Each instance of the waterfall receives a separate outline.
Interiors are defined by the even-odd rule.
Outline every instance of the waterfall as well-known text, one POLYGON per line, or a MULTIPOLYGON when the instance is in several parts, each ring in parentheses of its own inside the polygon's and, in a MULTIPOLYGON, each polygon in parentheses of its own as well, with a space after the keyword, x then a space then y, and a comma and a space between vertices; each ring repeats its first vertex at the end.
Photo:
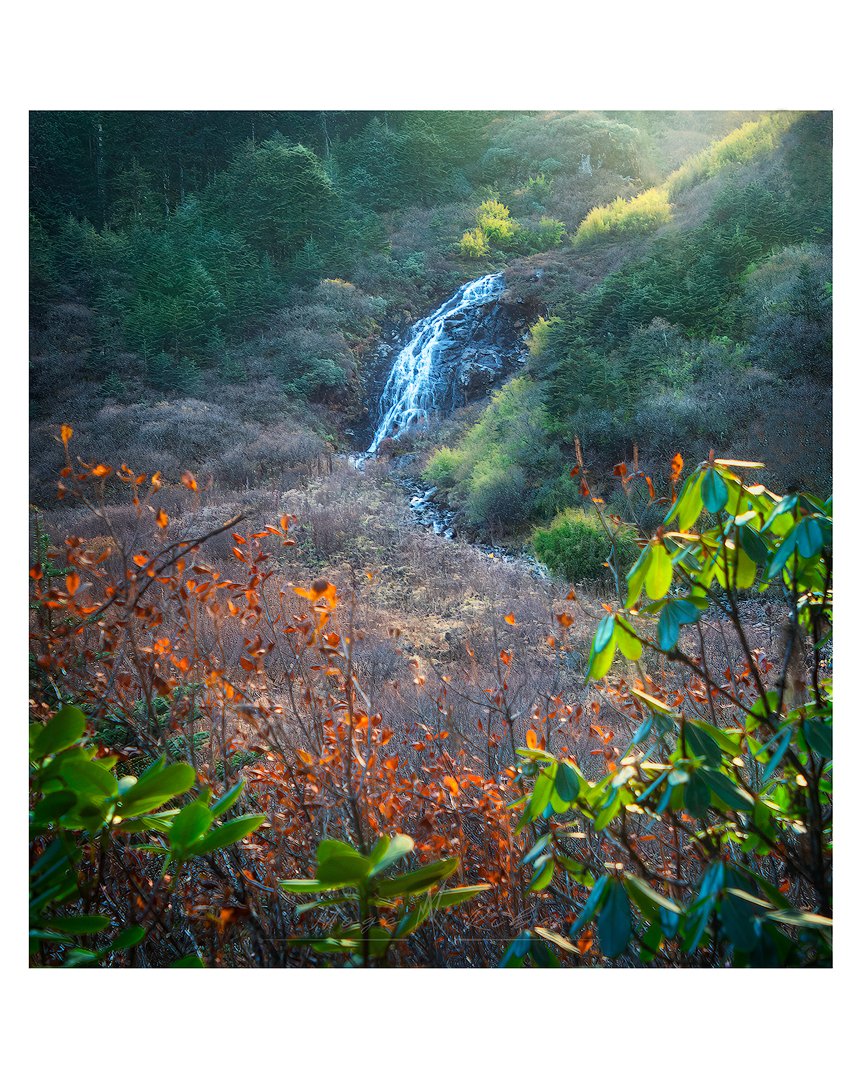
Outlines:
POLYGON ((436 362, 448 335, 448 323, 470 309, 494 302, 500 297, 504 288, 503 274, 489 274, 465 284, 433 313, 412 327, 411 338, 397 356, 381 395, 379 405, 379 422, 367 454, 374 454, 385 437, 394 437, 408 425, 428 418, 429 414, 440 406, 446 390, 436 378, 436 362))

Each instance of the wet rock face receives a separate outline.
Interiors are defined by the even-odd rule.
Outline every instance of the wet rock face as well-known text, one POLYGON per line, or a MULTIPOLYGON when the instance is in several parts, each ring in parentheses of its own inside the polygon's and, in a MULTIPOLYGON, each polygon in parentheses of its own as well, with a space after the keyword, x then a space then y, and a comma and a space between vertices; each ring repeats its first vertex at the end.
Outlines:
POLYGON ((447 414, 485 396, 526 361, 527 351, 524 340, 529 314, 519 299, 506 296, 503 274, 486 275, 464 285, 432 313, 399 335, 391 325, 378 344, 375 363, 368 379, 369 406, 367 415, 356 427, 364 433, 371 428, 369 451, 374 453, 385 438, 398 438, 401 431, 436 414, 447 414))
POLYGON ((517 306, 498 301, 470 310, 448 322, 446 340, 442 342, 436 366, 436 379, 443 408, 450 412, 486 395, 525 362, 527 351, 522 339, 525 332, 524 316, 517 306))

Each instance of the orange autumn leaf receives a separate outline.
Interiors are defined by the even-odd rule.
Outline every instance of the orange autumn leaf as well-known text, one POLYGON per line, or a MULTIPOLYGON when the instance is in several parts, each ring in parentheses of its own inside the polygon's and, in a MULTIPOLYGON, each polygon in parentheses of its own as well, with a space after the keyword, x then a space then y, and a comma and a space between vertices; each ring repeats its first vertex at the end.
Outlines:
POLYGON ((504 621, 510 625, 516 625, 516 619, 514 613, 510 612, 504 616, 504 621))
POLYGON ((538 737, 536 731, 529 729, 526 733, 526 744, 529 749, 536 749, 538 745, 538 737))
POLYGON ((627 472, 627 468, 626 463, 622 462, 615 465, 612 473, 616 476, 622 477, 626 476, 627 472))
POLYGON ((460 790, 458 782, 453 776, 447 775, 442 778, 442 782, 444 785, 451 793, 454 797, 458 795, 460 790))
POLYGON ((156 524, 161 530, 168 526, 169 519, 167 514, 161 507, 156 514, 156 524))
POLYGON ((566 628, 571 626, 574 622, 574 618, 566 612, 563 612, 556 615, 556 618, 561 625, 566 628))
POLYGON ((133 561, 136 565, 140 567, 144 567, 148 562, 150 558, 145 554, 141 553, 133 556, 133 561))
POLYGON ((646 474, 644 478, 649 491, 649 494, 652 501, 655 497, 655 491, 653 483, 651 477, 646 474))
POLYGON ((510 666, 512 658, 512 654, 506 650, 502 650, 500 654, 500 661, 506 666, 510 666))
POLYGON ((66 575, 65 582, 67 591, 70 596, 76 593, 80 585, 80 576, 74 571, 73 571, 66 575))
POLYGON ((197 481, 192 473, 188 471, 184 471, 181 477, 181 483, 190 490, 197 491, 198 489, 197 481))
POLYGON ((593 934, 590 928, 584 931, 578 939, 576 943, 576 946, 580 953, 584 955, 590 949, 593 944, 593 934))
POLYGON ((680 452, 677 452, 671 460, 670 475, 671 481, 674 486, 680 476, 683 469, 684 460, 680 452))
POLYGON ((70 426, 65 424, 61 426, 61 437, 64 447, 67 446, 70 439, 73 433, 73 428, 70 426))
POLYGON ((583 478, 580 485, 580 494, 585 497, 590 496, 590 490, 585 480, 583 478))
POLYGON ((111 468, 104 464, 97 464, 91 471, 93 476, 99 478, 103 478, 111 473, 111 468))

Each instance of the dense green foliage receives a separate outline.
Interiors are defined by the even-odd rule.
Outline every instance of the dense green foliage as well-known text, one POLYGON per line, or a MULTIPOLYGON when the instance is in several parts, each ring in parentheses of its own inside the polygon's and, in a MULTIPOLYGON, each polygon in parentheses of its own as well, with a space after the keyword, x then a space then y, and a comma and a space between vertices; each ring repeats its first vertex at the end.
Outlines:
POLYGON ((613 549, 617 551, 618 557, 625 563, 634 558, 637 551, 634 530, 619 526, 611 530, 595 515, 580 509, 567 509, 555 517, 548 527, 535 530, 531 541, 538 558, 557 574, 574 583, 580 583, 604 578, 607 565, 613 549))
MULTIPOLYGON (((529 501, 515 525, 550 513, 548 493, 566 484, 564 454, 576 434, 590 454, 609 468, 629 455, 635 442, 652 468, 661 469, 682 445, 695 446, 700 455, 720 444, 743 456, 759 455, 767 422, 785 432, 773 461, 772 483, 828 489, 830 482, 831 288, 831 121, 829 115, 784 113, 751 123, 713 145, 687 166, 688 183, 678 182, 673 224, 635 248, 587 290, 582 279, 556 281, 544 313, 532 327, 526 385, 519 396, 526 406, 512 410, 508 422, 517 430, 527 425, 537 433, 531 482, 520 486, 520 497, 529 501)), ((452 451, 452 462, 470 460, 471 475, 498 468, 510 435, 485 417, 452 451)), ((629 229, 627 221, 650 191, 628 202, 621 200, 588 215, 583 224, 592 235, 629 229)), ((464 467, 454 473, 453 496, 466 508, 471 483, 464 467)), ((579 256, 589 268, 599 257, 599 248, 577 235, 579 256)))
MULTIPOLYGON (((532 888, 545 889, 559 876, 572 878, 591 891, 569 930, 576 939, 594 922, 603 954, 611 959, 632 952, 648 963, 669 947, 707 962, 747 966, 807 966, 831 964, 832 687, 821 662, 832 633, 832 503, 804 494, 782 498, 744 480, 733 469, 748 462, 705 462, 685 482, 664 523, 668 531, 648 542, 628 575, 619 605, 599 622, 588 661, 588 679, 603 679, 619 654, 636 663, 639 677, 626 692, 642 721, 604 780, 590 782, 573 762, 536 748, 523 749, 523 774, 533 780, 520 824, 551 822, 525 858, 535 870, 532 888), (754 659, 739 679, 711 668, 705 651, 701 623, 718 616, 733 627, 747 656, 753 658, 740 615, 741 592, 780 590, 788 613, 778 677, 770 685, 754 659), (706 693, 668 702, 646 692, 641 658, 652 651, 688 667, 706 693), (624 862, 605 864, 602 872, 569 849, 588 823, 597 834, 615 838, 624 862), (666 833, 687 838, 675 864, 652 856, 649 842, 666 833), (794 882, 803 911, 784 895, 794 882), (695 627, 698 637, 684 642, 684 627, 695 627), (710 709, 693 709, 698 700, 711 701, 710 709)), ((504 962, 513 967, 527 954, 532 934, 514 943, 504 962)), ((575 947, 560 935, 543 935, 569 951, 575 947)))
MULTIPOLYGON (((132 371, 158 393, 189 393, 200 370, 245 370, 235 348, 324 278, 339 276, 396 305, 426 304, 464 279, 463 258, 502 260, 507 254, 539 252, 556 247, 594 199, 618 195, 639 172, 651 171, 651 145, 633 125, 603 114, 499 114, 470 112, 36 112, 31 115, 31 301, 36 323, 54 306, 72 300, 95 312, 92 367, 108 378, 112 353, 130 353, 132 371)), ((325 397, 346 384, 331 372, 316 380, 301 368, 284 380, 291 393, 325 397)), ((705 122, 686 118, 666 117, 665 124, 705 122)))

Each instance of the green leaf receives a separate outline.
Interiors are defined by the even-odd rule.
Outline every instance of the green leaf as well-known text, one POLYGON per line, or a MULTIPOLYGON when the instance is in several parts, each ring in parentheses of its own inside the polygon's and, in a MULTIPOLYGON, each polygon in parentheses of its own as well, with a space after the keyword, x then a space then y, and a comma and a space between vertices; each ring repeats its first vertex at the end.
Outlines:
POLYGON ((594 637, 593 644, 593 649, 597 652, 601 652, 612 639, 615 627, 615 621, 612 615, 608 614, 601 619, 594 637))
POLYGON ((699 727, 688 722, 684 729, 685 750, 688 757, 700 757, 705 759, 709 765, 716 766, 721 764, 723 755, 719 746, 706 732, 699 727))
POLYGON ((36 806, 33 813, 32 822, 34 826, 41 826, 46 825, 50 822, 55 822, 74 806, 77 800, 73 792, 66 790, 58 790, 52 792, 43 798, 36 806))
POLYGON ((555 864, 553 858, 549 857, 537 867, 531 880, 529 887, 531 891, 537 892, 541 891, 547 887, 553 878, 555 868, 555 864))
POLYGON ((727 484, 716 469, 708 468, 705 472, 702 482, 701 489, 702 498, 707 511, 711 513, 717 513, 724 509, 729 498, 727 484))
POLYGON ((818 520, 813 517, 805 517, 796 527, 794 531, 795 543, 802 558, 808 559, 816 555, 822 550, 824 539, 818 520))
POLYGON ((432 905, 436 910, 442 910, 459 905, 474 898, 481 893, 490 890, 493 886, 487 883, 476 885, 459 887, 448 889, 443 889, 437 892, 433 898, 432 905))
POLYGON ((597 925, 601 950, 606 957, 613 958, 621 954, 627 947, 632 929, 630 901, 621 882, 616 879, 610 879, 603 905, 597 917, 597 925))
POLYGON ((194 844, 209 828, 212 823, 213 817, 209 809, 201 803, 196 801, 184 807, 173 820, 169 834, 169 840, 172 848, 177 852, 183 852, 194 844))
POLYGON ((532 936, 529 931, 523 930, 510 944, 501 959, 499 967, 506 968, 520 967, 523 960, 528 953, 532 940, 532 936))
POLYGON ((114 797, 118 790, 117 780, 112 773, 94 761, 79 761, 61 767, 61 775, 71 789, 79 793, 101 799, 114 797))
POLYGON ((385 898, 399 896, 412 895, 426 890, 452 874, 458 866, 459 859, 455 857, 425 865, 418 870, 379 882, 377 886, 378 895, 385 898))
POLYGON ((328 891, 340 887, 336 885, 325 885, 317 879, 294 879, 292 880, 283 880, 279 882, 280 887, 291 893, 306 894, 328 891))
POLYGON ((94 915, 79 915, 66 917, 51 917, 45 920, 46 925, 52 929, 76 936, 81 935, 87 935, 100 932, 110 926, 110 919, 104 916, 94 915))
POLYGON ((687 532, 698 519, 703 507, 702 495, 698 473, 694 473, 688 479, 672 511, 677 508, 679 527, 682 532, 687 532))
POLYGON ((753 809, 753 801, 751 797, 723 773, 713 768, 704 768, 700 773, 714 794, 721 804, 721 808, 742 811, 749 811, 753 809))
POLYGON ((629 621, 619 614, 616 618, 617 625, 615 635, 616 645, 624 657, 633 661, 638 661, 641 657, 643 650, 643 645, 629 621))
POLYGON ((647 574, 652 553, 652 548, 649 544, 642 551, 637 561, 627 574, 628 589, 626 606, 631 609, 640 597, 645 579, 647 574))
POLYGON ((692 817, 697 818, 702 817, 711 805, 711 793, 700 772, 696 771, 692 774, 684 791, 684 807, 692 817))
POLYGON ((742 547, 737 547, 731 557, 731 567, 734 571, 734 582, 736 587, 742 590, 749 589, 754 583, 756 577, 757 565, 742 547))
POLYGON ((681 599, 672 599, 666 604, 661 613, 657 629, 658 644, 663 651, 670 652, 677 646, 681 625, 697 622, 700 616, 700 610, 689 601, 681 599))
POLYGON ((540 772, 536 778, 534 786, 526 812, 527 818, 529 822, 534 820, 544 812, 550 800, 554 786, 554 780, 557 769, 554 773, 551 769, 547 768, 540 772))
POLYGON ((617 814, 621 804, 620 798, 616 795, 607 806, 600 811, 595 818, 593 823, 595 831, 602 832, 617 814))
POLYGON ((119 934, 105 951, 122 951, 136 946, 147 936, 147 930, 145 927, 132 925, 126 928, 119 934))
POLYGON ((719 905, 718 912, 724 932, 735 947, 745 952, 749 952, 756 948, 758 941, 755 925, 754 912, 752 907, 736 896, 727 891, 719 905))
POLYGON ((520 865, 526 865, 532 862, 543 852, 550 842, 552 838, 551 834, 545 833, 540 837, 523 857, 520 861, 520 865))
POLYGON ((673 576, 673 564, 662 542, 652 545, 652 553, 645 580, 645 587, 648 597, 655 600, 665 596, 671 584, 673 576))
POLYGON ((827 760, 831 760, 833 753, 833 730, 832 725, 824 720, 816 719, 806 719, 803 725, 804 736, 808 744, 814 751, 827 760))
POLYGON ((767 562, 770 552, 763 538, 748 525, 744 525, 739 528, 739 543, 740 547, 756 565, 763 565, 767 562))
POLYGON ((610 880, 609 875, 602 875, 596 882, 579 917, 572 925, 569 932, 571 938, 575 937, 592 918, 605 893, 606 887, 610 880))
POLYGON ((214 828, 192 846, 192 853, 196 855, 203 855, 215 850, 223 848, 235 843, 249 835, 257 829, 266 821, 266 815, 242 815, 214 828))
POLYGON ((86 718, 81 710, 71 705, 65 705, 57 712, 36 737, 33 748, 34 760, 39 760, 68 747, 80 740, 86 728, 86 718))
POLYGON ((704 721, 692 719, 687 721, 687 729, 696 728, 712 739, 723 752, 734 757, 741 753, 740 738, 740 733, 734 729, 732 734, 704 721))
POLYGON ((118 814, 127 818, 156 809, 170 799, 189 790, 195 782, 195 771, 189 764, 178 762, 157 771, 142 774, 137 783, 118 805, 118 814))
POLYGON ((565 803, 571 803, 578 797, 581 786, 580 776, 576 769, 567 761, 561 761, 558 766, 555 777, 555 790, 565 803))
POLYGON ((631 898, 642 913, 649 919, 656 918, 661 908, 680 915, 680 908, 675 902, 656 891, 640 878, 631 874, 626 874, 624 880, 624 886, 631 898))
POLYGON ((209 809, 213 819, 220 817, 230 809, 236 802, 242 792, 245 785, 245 780, 240 779, 232 788, 213 802, 209 809))
POLYGON ((792 532, 785 539, 780 546, 775 552, 767 569, 766 574, 769 579, 775 577, 784 567, 795 548, 795 536, 792 532))
POLYGON ((413 850, 415 845, 412 838, 403 834, 397 834, 393 837, 382 836, 376 844, 370 856, 372 866, 371 877, 379 874, 400 860, 406 857, 413 850))
POLYGON ((608 642, 602 650, 598 653, 592 646, 586 678, 588 680, 598 680, 604 677, 610 669, 615 656, 615 640, 613 636, 608 642))
POLYGON ((169 966, 172 968, 206 968, 202 958, 196 954, 190 954, 175 961, 169 966))

